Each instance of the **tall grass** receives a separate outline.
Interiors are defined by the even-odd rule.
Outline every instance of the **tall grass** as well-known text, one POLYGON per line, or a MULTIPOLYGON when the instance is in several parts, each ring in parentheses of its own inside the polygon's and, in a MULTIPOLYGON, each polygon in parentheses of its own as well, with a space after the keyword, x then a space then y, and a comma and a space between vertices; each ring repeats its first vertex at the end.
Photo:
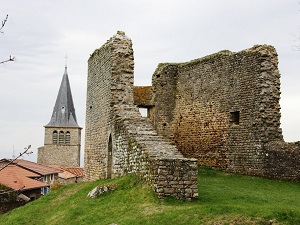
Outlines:
POLYGON ((140 224, 144 225, 161 224, 170 225, 183 224, 292 224, 300 224, 300 183, 276 181, 253 177, 229 174, 206 168, 199 170, 199 200, 192 202, 177 201, 171 198, 159 200, 148 186, 140 182, 133 176, 128 176, 116 179, 82 183, 65 186, 31 203, 0 216, 0 224, 94 224, 108 224, 129 225, 140 224), (87 193, 96 186, 111 183, 118 184, 113 192, 107 193, 100 197, 95 199, 86 198, 87 193))

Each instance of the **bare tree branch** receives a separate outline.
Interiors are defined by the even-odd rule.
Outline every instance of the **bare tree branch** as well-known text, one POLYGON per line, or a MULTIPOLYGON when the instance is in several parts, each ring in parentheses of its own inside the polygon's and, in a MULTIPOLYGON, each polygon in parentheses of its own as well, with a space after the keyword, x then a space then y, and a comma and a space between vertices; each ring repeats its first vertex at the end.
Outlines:
POLYGON ((15 57, 10 56, 9 59, 5 60, 0 62, 0 64, 11 61, 15 61, 15 57))
MULTIPOLYGON (((4 34, 2 33, 4 33, 2 30, 6 23, 8 19, 8 15, 7 13, 6 17, 1 23, 0 29, 0 33, 4 34)), ((15 57, 13 57, 10 55, 9 59, 2 61, 0 61, 0 65, 1 64, 11 61, 15 61, 15 57)))
POLYGON ((0 23, 2 24, 0 28, 0 33, 4 33, 2 30, 6 23, 8 19, 8 15, 6 15, 6 18, 0 23))
POLYGON ((31 147, 31 145, 27 146, 29 147, 25 147, 23 152, 21 153, 19 153, 21 154, 10 161, 4 166, 0 168, 0 171, 7 167, 8 166, 12 163, 17 159, 25 154, 31 154, 34 152, 28 152, 28 151, 31 147))

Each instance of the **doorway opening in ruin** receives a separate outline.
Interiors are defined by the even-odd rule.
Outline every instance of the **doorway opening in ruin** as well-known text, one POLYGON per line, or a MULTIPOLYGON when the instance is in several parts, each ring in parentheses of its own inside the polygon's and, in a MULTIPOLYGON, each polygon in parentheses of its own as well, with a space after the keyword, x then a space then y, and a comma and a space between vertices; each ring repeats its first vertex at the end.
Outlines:
POLYGON ((107 168, 107 178, 112 178, 112 160, 113 162, 112 157, 112 140, 111 133, 109 137, 108 148, 108 153, 107 168))

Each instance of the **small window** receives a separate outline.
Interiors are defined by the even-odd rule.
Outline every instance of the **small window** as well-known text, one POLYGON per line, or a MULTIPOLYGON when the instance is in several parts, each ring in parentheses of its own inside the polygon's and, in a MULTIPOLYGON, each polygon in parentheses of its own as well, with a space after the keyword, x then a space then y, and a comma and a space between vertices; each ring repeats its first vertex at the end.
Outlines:
POLYGON ((54 181, 54 174, 50 174, 50 181, 54 181))
POLYGON ((57 143, 58 135, 57 131, 55 131, 57 130, 53 131, 53 137, 52 135, 53 144, 56 144, 57 143))
POLYGON ((139 110, 140 113, 142 117, 148 117, 148 112, 147 108, 140 107, 139 110))
POLYGON ((240 111, 234 111, 230 112, 230 120, 229 120, 231 124, 235 124, 237 125, 239 124, 240 116, 240 111))
POLYGON ((67 131, 65 137, 65 142, 66 144, 70 144, 70 133, 71 132, 67 131))
POLYGON ((47 182, 47 176, 45 174, 43 177, 43 181, 46 182, 47 182))
POLYGON ((59 133, 59 144, 64 144, 64 140, 65 142, 64 138, 65 140, 64 134, 63 130, 62 132, 61 130, 59 133))
POLYGON ((48 194, 50 192, 50 188, 48 187, 42 187, 41 190, 41 194, 44 195, 48 194))

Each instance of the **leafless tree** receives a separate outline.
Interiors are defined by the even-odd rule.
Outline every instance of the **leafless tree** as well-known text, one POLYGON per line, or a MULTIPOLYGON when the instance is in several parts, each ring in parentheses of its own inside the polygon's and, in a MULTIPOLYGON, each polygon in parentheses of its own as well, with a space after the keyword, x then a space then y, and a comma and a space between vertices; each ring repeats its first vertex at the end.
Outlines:
MULTIPOLYGON (((8 19, 8 15, 6 15, 6 18, 1 22, 0 33, 4 34, 2 33, 4 33, 2 30, 4 27, 8 19)), ((15 57, 12 57, 10 54, 9 59, 1 61, 0 60, 0 64, 2 64, 6 62, 13 61, 15 61, 15 57)))

